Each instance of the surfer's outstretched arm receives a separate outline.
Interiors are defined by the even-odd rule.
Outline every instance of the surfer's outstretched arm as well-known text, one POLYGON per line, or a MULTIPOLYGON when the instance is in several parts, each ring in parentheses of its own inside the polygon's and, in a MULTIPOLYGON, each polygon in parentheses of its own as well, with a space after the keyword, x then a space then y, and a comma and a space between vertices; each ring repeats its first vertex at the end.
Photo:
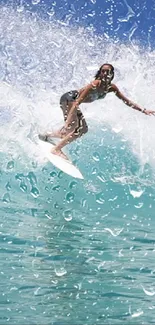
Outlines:
POLYGON ((121 93, 117 86, 113 84, 111 88, 112 90, 118 98, 122 100, 127 106, 132 107, 132 108, 141 112, 147 115, 155 115, 155 111, 151 110, 148 110, 144 108, 142 108, 137 104, 128 99, 128 98, 121 93))

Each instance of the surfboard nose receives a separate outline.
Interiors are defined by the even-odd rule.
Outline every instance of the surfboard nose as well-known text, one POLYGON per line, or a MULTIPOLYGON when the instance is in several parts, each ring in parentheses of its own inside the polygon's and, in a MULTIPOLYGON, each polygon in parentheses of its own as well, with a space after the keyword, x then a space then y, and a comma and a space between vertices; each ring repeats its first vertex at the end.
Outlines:
POLYGON ((84 179, 83 175, 82 174, 76 166, 74 165, 73 164, 71 160, 69 160, 62 158, 62 157, 52 153, 51 152, 55 145, 51 144, 51 143, 40 140, 39 141, 39 145, 45 157, 55 166, 61 170, 65 173, 73 177, 80 179, 84 179))

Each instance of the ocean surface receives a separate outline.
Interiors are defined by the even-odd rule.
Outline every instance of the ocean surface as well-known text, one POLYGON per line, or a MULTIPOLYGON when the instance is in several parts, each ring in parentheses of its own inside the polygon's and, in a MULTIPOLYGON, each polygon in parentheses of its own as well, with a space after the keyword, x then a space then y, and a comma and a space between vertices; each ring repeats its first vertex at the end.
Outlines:
POLYGON ((82 104, 81 108, 88 122, 89 132, 85 136, 68 146, 67 152, 84 176, 84 180, 77 180, 65 174, 46 161, 39 149, 37 138, 37 133, 53 130, 63 125, 62 113, 59 107, 59 97, 66 91, 80 88, 92 80, 99 66, 108 61, 115 66, 115 83, 125 95, 143 107, 155 110, 155 94, 154 87, 155 69, 155 51, 133 42, 128 43, 114 42, 104 36, 97 36, 82 27, 72 28, 54 21, 48 22, 19 10, 15 11, 3 6, 0 12, 0 153, 0 318, 0 324, 39 325, 84 325, 155 324, 155 318, 155 145, 155 117, 146 116, 126 106, 113 94, 109 94, 105 99, 88 105, 82 104))

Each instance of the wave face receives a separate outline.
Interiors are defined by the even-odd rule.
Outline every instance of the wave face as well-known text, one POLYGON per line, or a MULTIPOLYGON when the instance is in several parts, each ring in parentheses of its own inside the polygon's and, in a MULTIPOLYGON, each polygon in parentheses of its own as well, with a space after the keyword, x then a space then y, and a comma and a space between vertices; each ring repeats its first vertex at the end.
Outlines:
POLYGON ((43 21, 35 16, 1 7, 0 20, 1 49, 0 54, 0 153, 1 163, 0 174, 1 262, 1 300, 2 306, 1 323, 16 324, 104 324, 124 324, 125 320, 129 324, 151 324, 154 320, 154 301, 155 289, 153 284, 154 274, 154 232, 155 222, 154 218, 155 198, 154 193, 155 137, 154 118, 146 116, 127 107, 113 95, 107 96, 103 101, 81 106, 89 126, 89 134, 67 147, 68 152, 85 177, 84 181, 79 181, 66 175, 44 160, 37 144, 37 133, 58 128, 63 122, 62 115, 59 106, 59 97, 66 91, 84 86, 90 81, 101 64, 108 61, 115 66, 115 82, 126 95, 143 107, 154 109, 155 98, 154 85, 155 71, 155 56, 153 51, 142 48, 137 43, 125 44, 112 41, 100 36, 96 36, 82 28, 73 28, 54 22, 43 21))

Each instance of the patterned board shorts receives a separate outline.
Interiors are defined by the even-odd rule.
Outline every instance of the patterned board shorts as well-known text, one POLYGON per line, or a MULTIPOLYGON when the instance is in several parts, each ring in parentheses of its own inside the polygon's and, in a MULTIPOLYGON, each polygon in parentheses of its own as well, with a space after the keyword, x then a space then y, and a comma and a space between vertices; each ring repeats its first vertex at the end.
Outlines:
MULTIPOLYGON (((62 95, 60 99, 60 107, 62 108, 64 115, 64 119, 66 122, 68 114, 69 113, 65 114, 64 109, 64 103, 66 104, 70 102, 74 102, 79 96, 79 92, 76 90, 72 90, 74 91, 70 91, 62 95)), ((79 135, 81 130, 83 127, 83 121, 84 117, 80 109, 78 107, 77 111, 78 125, 74 132, 75 135, 79 135)))

